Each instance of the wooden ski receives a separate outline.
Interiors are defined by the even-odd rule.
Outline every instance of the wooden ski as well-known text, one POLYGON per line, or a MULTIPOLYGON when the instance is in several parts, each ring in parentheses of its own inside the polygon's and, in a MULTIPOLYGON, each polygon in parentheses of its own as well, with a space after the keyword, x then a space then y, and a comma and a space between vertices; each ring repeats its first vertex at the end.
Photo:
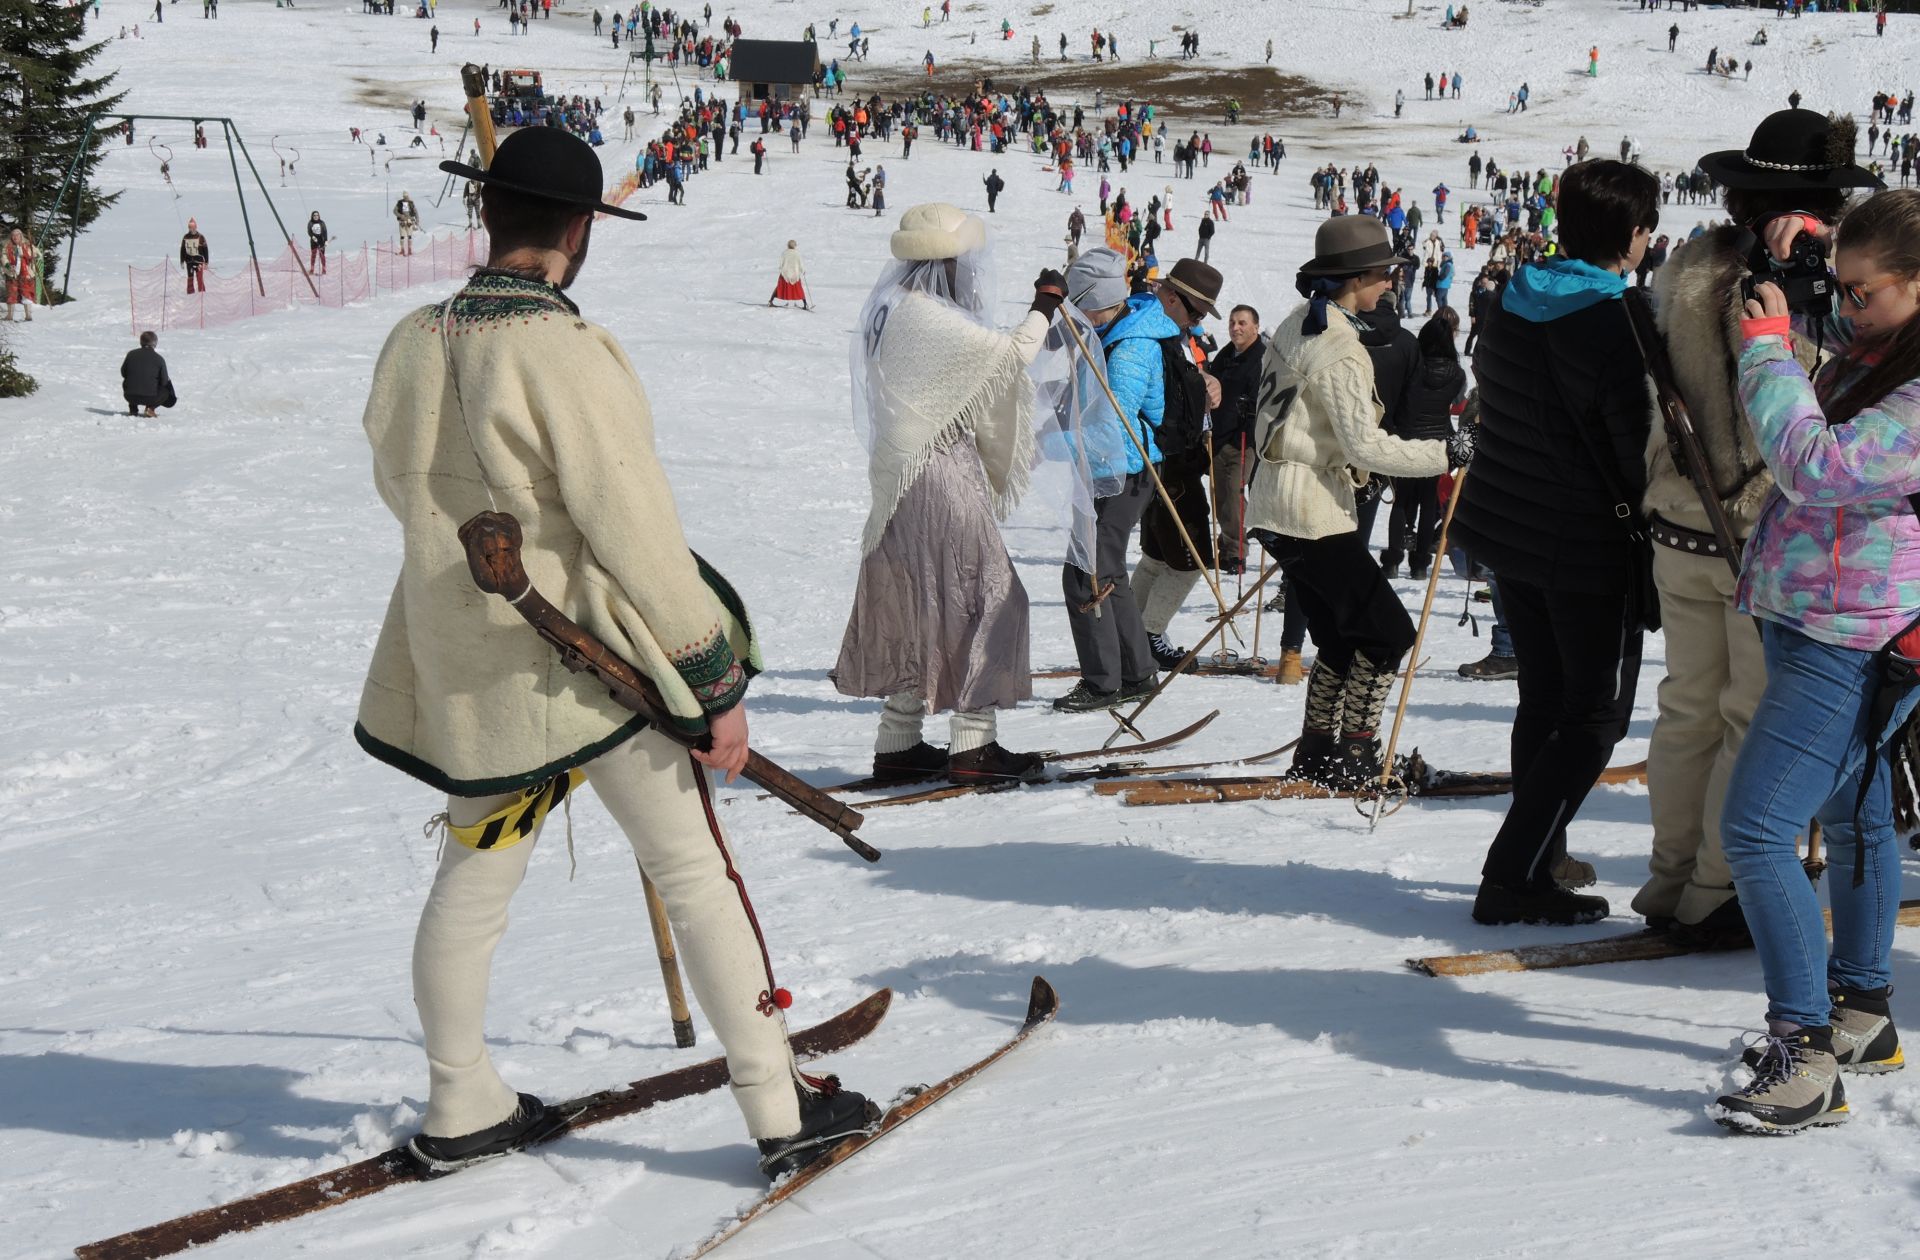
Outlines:
MULTIPOLYGON (((1583 942, 1534 945, 1481 953, 1407 959, 1407 966, 1425 976, 1458 976, 1554 969, 1607 963, 1652 960, 1708 951, 1706 947, 1672 933, 1647 929, 1583 942)), ((1901 926, 1920 926, 1920 900, 1902 901, 1896 921, 1901 926)), ((1822 912, 1830 927, 1831 912, 1822 912)))
MULTIPOLYGON (((945 779, 944 771, 913 779, 884 779, 872 777, 855 780, 817 790, 837 795, 901 787, 945 779)), ((1165 736, 1136 745, 1126 750, 1130 753, 1152 752, 1170 747, 1195 735, 1219 716, 1220 710, 1214 710, 1189 726, 1165 736)), ((1113 750, 1105 748, 1093 748, 1070 752, 1046 752, 1041 755, 1048 764, 1086 760, 1111 755, 1113 750)))
MULTIPOLYGON (((374 1157, 222 1205, 75 1248, 79 1260, 143 1260, 170 1255, 233 1234, 289 1220, 379 1192, 391 1186, 427 1180, 403 1145, 374 1157)), ((557 1111, 579 1113, 546 1140, 669 1101, 715 1090, 729 1081, 725 1058, 716 1058, 555 1105, 557 1111)), ((870 1035, 887 1013, 892 994, 883 988, 847 1010, 790 1038, 796 1056, 807 1060, 842 1050, 870 1035)))
MULTIPOLYGON (((1223 776, 1098 783, 1093 790, 1100 795, 1119 796, 1125 805, 1142 806, 1218 803, 1241 801, 1295 799, 1370 799, 1376 788, 1371 784, 1359 789, 1335 791, 1307 781, 1281 776, 1223 776)), ((1477 774, 1440 772, 1433 780, 1414 786, 1410 794, 1415 798, 1438 799, 1503 795, 1511 791, 1511 775, 1495 773, 1477 774)), ((1645 782, 1645 762, 1607 769, 1597 781, 1602 784, 1624 784, 1645 782)))
POLYGON ((862 808, 901 806, 1021 788, 1119 778, 1152 776, 1235 765, 1258 764, 1272 760, 1291 750, 1297 741, 1250 757, 1162 766, 1150 766, 1134 761, 1115 762, 1082 770, 1069 771, 1029 781, 1013 780, 973 784, 951 784, 908 794, 859 802, 862 808))
POLYGON ((817 1160, 775 1184, 768 1193, 685 1255, 685 1260, 699 1260, 813 1182, 947 1096, 1026 1041, 1039 1028, 1053 1019, 1059 1008, 1058 994, 1044 978, 1036 976, 1032 982, 1028 1012, 1020 1029, 992 1053, 940 1082, 913 1090, 892 1105, 870 1129, 847 1138, 817 1160))

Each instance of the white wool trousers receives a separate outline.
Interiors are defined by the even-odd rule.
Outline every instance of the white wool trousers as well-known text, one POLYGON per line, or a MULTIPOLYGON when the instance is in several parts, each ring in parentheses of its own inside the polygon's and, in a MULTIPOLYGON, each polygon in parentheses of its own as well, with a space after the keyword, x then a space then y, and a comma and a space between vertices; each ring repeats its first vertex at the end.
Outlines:
MULTIPOLYGON (((690 989, 726 1052, 732 1091, 753 1138, 788 1136, 799 1130, 797 1072, 782 1011, 774 1003, 770 960, 713 804, 706 770, 682 746, 648 728, 583 768, 588 783, 621 828, 665 904, 690 989)), ((413 981, 430 1070, 431 1094, 423 1131, 434 1136, 462 1136, 505 1120, 517 1106, 516 1092, 494 1070, 483 1038, 491 959, 508 923, 508 908, 539 837, 539 831, 511 847, 479 851, 449 838, 419 923, 413 954, 413 981)), ((515 802, 518 794, 479 798, 449 797, 448 812, 454 825, 468 826, 515 802)), ((652 952, 633 950, 636 967, 652 952)))

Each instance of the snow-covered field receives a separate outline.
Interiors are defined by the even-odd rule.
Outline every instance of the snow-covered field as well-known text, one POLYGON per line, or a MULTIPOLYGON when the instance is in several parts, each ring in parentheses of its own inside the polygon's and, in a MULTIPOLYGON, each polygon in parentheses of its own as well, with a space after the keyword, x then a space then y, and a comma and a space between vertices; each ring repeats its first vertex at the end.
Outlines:
MULTIPOLYGON (((1029 975, 1045 973, 1064 996, 1059 1024, 963 1092, 729 1245, 738 1256, 1736 1256, 1795 1237, 1865 1255, 1907 1254, 1920 1221, 1920 1083, 1902 1076, 1851 1081, 1853 1124, 1787 1145, 1728 1138, 1700 1110, 1763 1008, 1752 954, 1448 982, 1413 977, 1402 958, 1583 935, 1475 927, 1467 908, 1503 799, 1407 808, 1370 834, 1350 804, 1289 802, 1139 811, 1069 786, 873 814, 873 868, 775 805, 738 798, 726 810, 800 1025, 887 984, 900 995, 883 1028, 832 1068, 878 1097, 976 1058, 1018 1021, 1029 975)), ((194 214, 225 262, 244 241, 223 153, 195 151, 182 124, 148 124, 102 168, 126 198, 79 242, 75 303, 10 331, 40 394, 0 405, 0 697, 4 697, 0 851, 0 1253, 36 1257, 327 1168, 387 1146, 417 1120, 426 1084, 406 960, 433 861, 431 792, 364 757, 349 737, 363 670, 397 562, 397 530, 374 496, 358 417, 385 330, 434 289, 162 337, 183 404, 156 422, 125 418, 113 369, 128 345, 126 267, 159 261, 194 214), (154 130, 174 152, 172 197, 144 140, 154 130)), ((691 182, 685 210, 641 193, 650 223, 602 222, 575 297, 629 347, 644 377, 690 538, 749 598, 771 665, 749 702, 758 747, 821 781, 861 771, 877 707, 838 696, 826 678, 851 596, 868 490, 847 417, 846 339, 899 207, 938 198, 981 210, 988 155, 875 144, 896 210, 880 221, 841 209, 843 157, 819 129, 798 157, 778 143, 760 180, 742 153, 691 182), (806 254, 817 313, 763 307, 787 238, 806 254)), ((1128 59, 1196 24, 1211 68, 1274 61, 1346 95, 1346 115, 1222 128, 1194 113, 1224 159, 1262 124, 1287 137, 1292 157, 1215 238, 1228 299, 1279 315, 1312 239, 1308 164, 1372 160, 1421 201, 1444 178, 1466 205, 1462 120, 1475 121, 1502 166, 1549 166, 1583 132, 1602 154, 1632 133, 1656 170, 1735 144, 1796 86, 1811 107, 1859 110, 1876 85, 1905 90, 1920 19, 1823 16, 1779 24, 1753 9, 1650 15, 1625 2, 1475 3, 1469 32, 1442 32, 1436 5, 1355 0, 1127 10, 1117 24, 1128 59), (1756 61, 1751 83, 1701 73, 1709 44, 1756 61), (1420 100, 1424 71, 1464 71, 1462 101, 1420 100), (1522 78, 1533 108, 1502 113, 1522 78)), ((297 179, 273 190, 290 225, 319 208, 343 243, 386 237, 392 200, 409 189, 433 228, 462 218, 426 159, 371 169, 349 126, 409 136, 403 103, 423 96, 454 137, 460 59, 545 69, 551 89, 615 96, 624 54, 588 37, 580 3, 511 41, 498 8, 445 0, 437 58, 421 21, 362 17, 353 4, 169 6, 163 26, 134 0, 106 0, 100 31, 141 23, 106 52, 139 112, 235 115, 267 167, 271 135, 302 150, 297 179)), ((616 1122, 530 1155, 216 1245, 217 1256, 667 1256, 753 1197, 752 1151, 724 1094, 616 1122)), ((674 1051, 631 858, 590 795, 575 813, 580 872, 571 884, 558 828, 543 843, 495 970, 493 1053, 514 1084, 557 1098, 663 1070, 713 1050, 674 1051)), ((842 10, 753 0, 731 6, 750 36, 795 37, 806 21, 861 20, 878 68, 975 57, 1018 68, 1034 21, 1048 51, 1117 15, 1093 0, 1060 0, 1040 18, 973 4, 927 33, 911 0, 842 10)), ((1448 767, 1502 768, 1513 689, 1452 674, 1487 645, 1455 623, 1463 589, 1448 579, 1408 717, 1408 740, 1448 767)), ((1297 732, 1301 691, 1242 680, 1181 680, 1152 712, 1152 734, 1224 710, 1174 761, 1258 751, 1297 732)), ((1009 318, 1037 269, 1058 263, 1069 201, 1030 156, 1005 156, 995 244, 1009 318)), ((1572 830, 1620 914, 1590 935, 1626 930, 1649 834, 1641 789, 1600 789, 1572 830)), ((1035 605, 1036 665, 1070 663, 1053 530, 1032 516, 1007 531, 1035 605)), ((1082 747, 1106 735, 1106 717, 1056 717, 1039 700, 1002 724, 1011 747, 1082 747)), ((1642 755, 1662 656, 1650 643, 1637 722, 1617 761, 1642 755)), ((1177 185, 1172 258, 1192 236, 1199 183, 1177 185)), ((1140 203, 1168 179, 1151 165, 1115 179, 1140 203)), ((1920 985, 1915 937, 1900 934, 1896 982, 1920 985)), ((1666 228, 1685 231, 1707 208, 1671 207, 1666 228)), ((611 180, 633 157, 617 142, 602 152, 611 180)))

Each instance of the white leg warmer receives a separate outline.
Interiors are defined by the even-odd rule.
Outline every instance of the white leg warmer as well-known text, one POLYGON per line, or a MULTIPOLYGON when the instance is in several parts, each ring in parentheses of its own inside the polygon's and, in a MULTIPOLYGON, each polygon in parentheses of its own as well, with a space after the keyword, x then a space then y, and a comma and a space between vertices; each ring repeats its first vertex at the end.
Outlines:
POLYGON ((992 708, 971 712, 956 712, 950 715, 950 753, 958 753, 980 748, 994 741, 996 737, 996 713, 992 708))
POLYGON ((1150 595, 1139 602, 1142 620, 1147 631, 1152 634, 1165 634, 1173 618, 1180 610, 1187 596, 1199 581, 1199 570, 1181 571, 1163 567, 1164 572, 1153 583, 1150 595))
MULTIPOLYGON (((1130 582, 1136 605, 1141 611, 1144 621, 1147 610, 1152 607, 1153 591, 1163 577, 1173 572, 1164 562, 1143 556, 1134 569, 1130 582)), ((1156 632, 1153 625, 1148 621, 1147 628, 1149 632, 1156 632)))
POLYGON ((889 753, 902 752, 921 742, 926 705, 921 698, 910 692, 900 692, 888 698, 883 708, 875 748, 876 753, 889 753))

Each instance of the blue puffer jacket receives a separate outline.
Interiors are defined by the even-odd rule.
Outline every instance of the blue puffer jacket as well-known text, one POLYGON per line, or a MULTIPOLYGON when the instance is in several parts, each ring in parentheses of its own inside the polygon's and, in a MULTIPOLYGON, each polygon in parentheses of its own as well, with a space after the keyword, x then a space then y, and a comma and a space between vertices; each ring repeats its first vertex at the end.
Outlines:
MULTIPOLYGON (((1163 459, 1154 436, 1163 419, 1165 402, 1164 367, 1159 339, 1180 335, 1180 329, 1151 294, 1129 298, 1126 310, 1100 337, 1107 356, 1108 377, 1123 416, 1141 436, 1152 462, 1159 463, 1163 459)), ((1128 474, 1138 474, 1145 469, 1138 450, 1128 441, 1126 453, 1128 474)))

